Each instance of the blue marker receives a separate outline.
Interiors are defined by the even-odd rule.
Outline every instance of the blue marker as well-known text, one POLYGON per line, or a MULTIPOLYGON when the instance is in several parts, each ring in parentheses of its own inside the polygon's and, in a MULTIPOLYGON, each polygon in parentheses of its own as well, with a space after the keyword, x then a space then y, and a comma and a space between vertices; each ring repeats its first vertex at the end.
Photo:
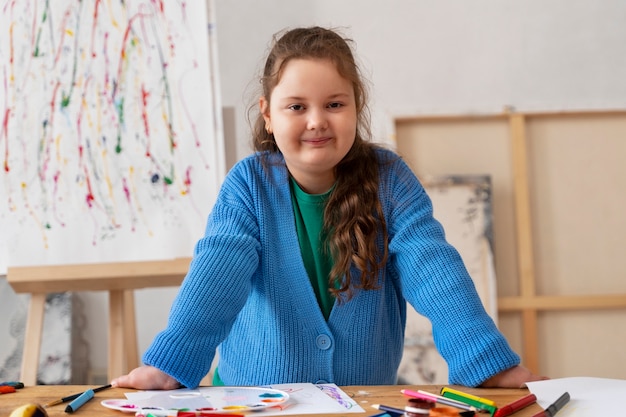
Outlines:
POLYGON ((0 382, 0 386, 8 386, 18 389, 24 388, 24 384, 22 382, 12 381, 3 381, 5 382, 0 382))
POLYGON ((66 413, 72 413, 79 409, 83 405, 94 397, 94 389, 88 389, 79 396, 68 405, 65 410, 66 413))

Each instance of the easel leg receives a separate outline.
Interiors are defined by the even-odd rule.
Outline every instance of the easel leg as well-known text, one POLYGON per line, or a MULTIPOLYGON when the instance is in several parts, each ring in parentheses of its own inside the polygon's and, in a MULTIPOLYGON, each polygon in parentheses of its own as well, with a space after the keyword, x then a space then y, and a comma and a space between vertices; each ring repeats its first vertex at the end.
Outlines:
POLYGON ((124 290, 113 290, 109 292, 109 326, 108 375, 109 381, 121 375, 125 374, 124 359, 124 290))
POLYGON ((124 326, 124 335, 126 359, 126 371, 129 371, 135 368, 139 365, 138 348, 136 326, 135 306, 134 299, 134 290, 124 290, 124 315, 125 319, 124 326))
POLYGON ((108 376, 109 380, 113 379, 126 373, 138 366, 138 348, 137 344, 134 293, 133 290, 113 290, 109 292, 109 329, 108 376))
POLYGON ((30 386, 37 385, 37 376, 41 344, 42 332, 46 298, 46 293, 33 293, 31 296, 28 315, 25 332, 23 354, 21 370, 21 379, 24 384, 30 386))

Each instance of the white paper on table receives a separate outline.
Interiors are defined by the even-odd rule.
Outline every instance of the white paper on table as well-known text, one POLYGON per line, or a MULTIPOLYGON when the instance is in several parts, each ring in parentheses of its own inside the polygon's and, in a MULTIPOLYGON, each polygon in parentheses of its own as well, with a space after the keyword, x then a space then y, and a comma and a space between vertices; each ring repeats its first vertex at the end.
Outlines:
POLYGON ((590 417, 623 415, 624 411, 623 398, 626 394, 626 380, 586 377, 570 377, 525 383, 531 392, 537 396, 537 402, 544 410, 565 392, 570 393, 570 400, 566 406, 558 412, 557 417, 590 417))
MULTIPOLYGON (((263 387, 284 391, 289 394, 289 400, 284 404, 274 407, 254 411, 254 415, 262 415, 266 416, 302 414, 322 414, 353 413, 365 412, 359 405, 335 384, 293 383, 295 384, 283 384, 267 385, 263 387)), ((130 402, 144 406, 156 405, 163 406, 174 392, 179 397, 188 392, 201 392, 211 390, 213 387, 200 387, 196 389, 182 389, 170 391, 147 391, 127 393, 125 395, 130 402)), ((191 397, 184 405, 189 408, 198 408, 205 407, 209 404, 203 395, 195 398, 191 397)))
POLYGON ((288 403, 291 405, 280 411, 269 409, 264 410, 260 412, 265 415, 315 414, 338 413, 361 413, 366 412, 357 403, 335 384, 325 384, 296 383, 292 384, 281 384, 269 385, 266 387, 287 392, 290 396, 288 403))

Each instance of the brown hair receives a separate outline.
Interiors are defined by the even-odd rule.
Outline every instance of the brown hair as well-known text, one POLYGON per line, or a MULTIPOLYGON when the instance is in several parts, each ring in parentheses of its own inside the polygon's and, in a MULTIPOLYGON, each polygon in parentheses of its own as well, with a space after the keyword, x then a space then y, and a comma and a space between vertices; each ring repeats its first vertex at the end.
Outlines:
MULTIPOLYGON (((386 224, 378 194, 378 162, 375 150, 376 146, 369 141, 371 136, 369 112, 367 105, 367 89, 353 55, 349 39, 345 39, 333 30, 317 27, 293 29, 274 36, 272 46, 267 58, 261 80, 262 94, 269 103, 272 91, 279 81, 285 66, 291 59, 327 59, 333 62, 339 74, 353 85, 357 115, 357 125, 355 142, 348 153, 336 167, 336 183, 327 203, 324 214, 324 229, 328 236, 328 245, 333 261, 333 267, 330 274, 331 292, 336 296, 344 292, 348 299, 353 295, 352 288, 377 289, 378 274, 383 270, 388 253, 386 224), (351 267, 355 267, 359 274, 359 282, 352 283, 351 267), (383 249, 379 251, 378 238, 382 238, 383 249)), ((253 126, 253 146, 256 151, 280 152, 272 134, 266 131, 264 118, 259 113, 253 126)))

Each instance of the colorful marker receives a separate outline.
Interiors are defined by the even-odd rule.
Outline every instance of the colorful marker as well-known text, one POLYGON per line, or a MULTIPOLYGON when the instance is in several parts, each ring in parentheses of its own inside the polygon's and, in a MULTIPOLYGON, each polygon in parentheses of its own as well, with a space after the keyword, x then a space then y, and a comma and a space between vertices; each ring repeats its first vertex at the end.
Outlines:
POLYGON ((533 394, 529 394, 517 400, 498 409, 494 415, 494 417, 506 417, 532 404, 536 403, 536 396, 533 394))
POLYGON ((3 385, 1 386, 0 387, 0 394, 5 394, 12 393, 16 392, 16 389, 14 387, 7 385, 3 385))
POLYGON ((441 395, 445 396, 446 392, 460 396, 480 402, 484 404, 496 407, 496 403, 492 400, 484 398, 468 393, 463 392, 449 387, 445 387, 441 389, 441 395))
POLYGON ((402 415, 406 412, 404 411, 406 410, 398 408, 379 404, 373 404, 372 406, 373 408, 398 415, 402 415))
POLYGON ((88 389, 79 396, 68 405, 65 410, 66 413, 72 413, 79 409, 83 405, 94 397, 94 389, 88 389))
POLYGON ((556 401, 543 411, 539 412, 532 417, 552 417, 568 403, 570 399, 570 396, 568 392, 563 393, 556 401))
POLYGON ((468 411, 481 412, 487 412, 489 411, 483 408, 478 408, 461 401, 455 400, 427 392, 422 390, 414 391, 406 389, 402 389, 401 392, 405 395, 410 397, 423 399, 429 401, 457 408, 468 411))
POLYGON ((0 382, 0 386, 10 386, 16 389, 19 389, 24 388, 24 384, 22 382, 14 381, 2 381, 4 382, 0 382))
POLYGON ((493 415, 497 409, 496 403, 494 401, 476 396, 471 394, 459 391, 448 387, 444 387, 441 391, 442 396, 455 400, 460 401, 467 404, 475 407, 478 409, 485 410, 491 414, 489 415, 493 415))
POLYGON ((0 394, 14 393, 18 389, 24 388, 24 384, 22 382, 12 381, 3 381, 5 382, 0 382, 0 394))

